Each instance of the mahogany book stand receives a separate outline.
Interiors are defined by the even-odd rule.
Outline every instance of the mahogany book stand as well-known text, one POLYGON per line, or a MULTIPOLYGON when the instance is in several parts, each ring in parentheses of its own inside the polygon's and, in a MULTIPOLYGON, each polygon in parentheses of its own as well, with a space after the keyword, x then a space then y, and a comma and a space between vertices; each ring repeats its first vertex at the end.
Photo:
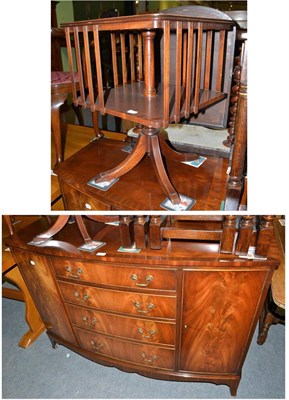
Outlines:
POLYGON ((102 190, 107 190, 123 175, 132 169, 141 161, 145 154, 149 154, 158 180, 167 198, 165 208, 172 210, 186 210, 191 208, 196 201, 177 192, 166 171, 162 156, 181 162, 188 162, 196 159, 199 155, 177 152, 160 136, 160 128, 166 128, 172 122, 178 123, 183 118, 188 119, 191 115, 206 114, 206 110, 212 107, 228 97, 228 82, 231 78, 233 59, 233 43, 235 39, 235 29, 233 21, 226 16, 222 19, 205 17, 176 15, 161 13, 75 22, 64 24, 73 88, 73 98, 74 104, 135 122, 139 133, 137 143, 125 161, 111 170, 101 173, 90 180, 88 184, 102 190), (102 35, 110 34, 113 88, 104 89, 102 75, 102 35), (76 69, 79 77, 79 95, 73 73, 76 69), (75 48, 76 66, 73 60, 72 51, 72 43, 75 48), (171 65, 171 54, 175 51, 174 69, 171 65), (88 95, 84 87, 87 81, 88 95))

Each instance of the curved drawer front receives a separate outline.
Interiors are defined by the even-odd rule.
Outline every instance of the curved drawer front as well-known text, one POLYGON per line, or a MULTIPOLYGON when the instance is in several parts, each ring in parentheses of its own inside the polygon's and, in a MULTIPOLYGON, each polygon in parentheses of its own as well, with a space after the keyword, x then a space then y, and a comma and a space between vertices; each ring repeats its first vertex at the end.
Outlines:
POLYGON ((172 296, 167 296, 144 294, 132 292, 127 292, 91 287, 83 285, 63 282, 58 282, 60 289, 65 300, 81 306, 85 306, 102 310, 142 316, 151 318, 152 317, 169 318, 174 319, 176 315, 176 298, 172 296))
POLYGON ((153 368, 167 369, 174 370, 174 350, 170 349, 160 348, 150 345, 137 344, 123 340, 112 338, 78 329, 76 329, 76 334, 82 347, 88 350, 104 356, 112 357, 121 360, 131 362, 153 368))
POLYGON ((87 211, 92 210, 111 210, 111 207, 107 204, 106 204, 95 198, 93 198, 83 193, 79 190, 68 184, 62 179, 58 173, 59 180, 60 178, 62 194, 65 200, 66 210, 83 210, 87 211))
POLYGON ((57 276, 60 277, 72 279, 79 281, 105 285, 128 287, 129 288, 140 288, 166 290, 176 290, 176 286, 175 271, 167 269, 159 269, 144 268, 137 266, 117 266, 106 263, 107 264, 89 262, 85 262, 70 260, 59 258, 50 258, 54 267, 57 276))
POLYGON ((175 345, 175 324, 171 322, 162 322, 136 318, 132 318, 116 315, 109 314, 81 307, 77 307, 72 305, 68 305, 68 310, 70 318, 73 324, 80 327, 98 332, 135 340, 142 342, 171 345, 175 345))

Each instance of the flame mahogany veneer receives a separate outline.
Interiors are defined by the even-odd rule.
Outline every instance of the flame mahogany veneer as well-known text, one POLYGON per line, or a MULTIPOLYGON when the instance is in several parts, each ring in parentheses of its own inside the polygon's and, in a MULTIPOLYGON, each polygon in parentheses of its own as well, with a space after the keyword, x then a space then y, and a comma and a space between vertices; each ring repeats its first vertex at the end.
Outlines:
POLYGON ((278 261, 269 257, 265 261, 243 259, 234 254, 220 254, 219 243, 196 241, 163 241, 161 250, 143 249, 138 253, 121 253, 117 251, 120 246, 120 236, 118 227, 94 221, 89 221, 89 231, 92 238, 107 244, 94 252, 86 252, 78 249, 83 241, 75 222, 68 224, 44 245, 34 246, 28 243, 47 227, 47 220, 34 222, 30 227, 13 235, 8 242, 45 325, 52 345, 61 344, 97 363, 118 368, 124 371, 138 373, 152 378, 169 380, 207 382, 229 385, 232 396, 236 395, 242 368, 266 295, 274 269, 278 266, 278 261))

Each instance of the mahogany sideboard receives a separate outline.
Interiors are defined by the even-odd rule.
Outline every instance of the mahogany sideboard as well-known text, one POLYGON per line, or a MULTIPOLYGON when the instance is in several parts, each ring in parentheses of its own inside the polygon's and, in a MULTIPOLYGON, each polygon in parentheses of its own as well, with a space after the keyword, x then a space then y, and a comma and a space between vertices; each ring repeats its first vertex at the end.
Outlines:
MULTIPOLYGON (((60 344, 95 362, 108 366, 113 366, 128 372, 135 372, 151 378, 170 380, 206 382, 229 385, 231 395, 236 395, 243 364, 264 303, 274 269, 278 267, 278 260, 269 257, 254 259, 242 258, 233 253, 222 253, 219 241, 205 241, 203 231, 185 234, 200 240, 172 240, 177 231, 166 230, 166 236, 172 239, 163 240, 159 249, 152 249, 149 244, 137 252, 134 247, 122 253, 121 245, 130 235, 132 226, 129 221, 126 226, 126 235, 115 223, 115 217, 101 217, 98 221, 78 216, 72 219, 63 215, 51 229, 45 219, 34 222, 29 228, 16 233, 7 242, 12 251, 46 327, 48 335, 53 345, 60 344), (89 242, 89 238, 104 244, 98 250, 84 251, 82 245, 89 242)), ((217 234, 213 233, 212 238, 222 237, 224 230, 216 230, 217 234)), ((247 217, 243 226, 245 234, 251 217, 247 217)), ((227 228, 232 229, 234 218, 227 220, 227 228)))

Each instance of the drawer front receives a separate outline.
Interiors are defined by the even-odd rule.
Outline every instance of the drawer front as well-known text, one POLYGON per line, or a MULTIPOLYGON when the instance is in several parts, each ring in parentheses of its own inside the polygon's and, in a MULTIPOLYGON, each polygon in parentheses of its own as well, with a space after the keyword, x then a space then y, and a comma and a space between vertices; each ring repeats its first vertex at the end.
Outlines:
POLYGON ((101 355, 115 358, 120 360, 127 361, 146 366, 146 367, 174 370, 174 350, 170 349, 161 348, 151 345, 138 344, 126 341, 108 337, 94 333, 76 329, 76 334, 79 340, 79 342, 83 348, 101 355))
POLYGON ((66 209, 71 210, 109 210, 112 208, 110 206, 105 204, 98 200, 86 195, 74 188, 67 184, 61 179, 61 188, 64 201, 66 209))
POLYGON ((72 279, 79 281, 87 282, 106 285, 127 287, 131 288, 167 290, 176 290, 176 285, 175 270, 161 270, 145 268, 142 268, 138 266, 117 266, 106 264, 87 262, 83 262, 58 258, 51 258, 55 271, 57 276, 72 279))
POLYGON ((88 286, 63 282, 58 282, 63 296, 66 301, 79 305, 98 309, 102 310, 148 317, 168 318, 175 319, 176 311, 176 298, 172 296, 166 296, 145 294, 132 292, 127 292, 91 287, 88 286))
POLYGON ((110 314, 71 305, 68 305, 68 312, 71 320, 74 325, 97 332, 104 333, 123 338, 127 338, 143 342, 170 345, 174 346, 175 342, 175 324, 171 322, 162 322, 144 319, 132 318, 110 314))

